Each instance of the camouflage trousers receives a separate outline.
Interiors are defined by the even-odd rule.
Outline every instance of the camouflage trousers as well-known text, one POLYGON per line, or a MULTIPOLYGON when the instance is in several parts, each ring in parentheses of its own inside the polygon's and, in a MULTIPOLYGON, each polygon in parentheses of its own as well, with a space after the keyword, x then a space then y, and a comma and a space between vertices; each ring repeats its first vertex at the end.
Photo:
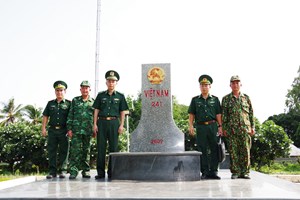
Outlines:
POLYGON ((228 133, 228 149, 230 156, 230 169, 232 174, 241 175, 249 174, 250 168, 250 156, 251 140, 251 136, 245 131, 241 132, 239 129, 240 132, 236 131, 233 132, 235 133, 228 133))
POLYGON ((90 164, 89 166, 90 158, 91 139, 91 135, 78 134, 74 133, 72 137, 70 151, 70 159, 69 164, 70 174, 75 175, 77 175, 80 170, 84 171, 82 173, 89 171, 90 171, 90 164))

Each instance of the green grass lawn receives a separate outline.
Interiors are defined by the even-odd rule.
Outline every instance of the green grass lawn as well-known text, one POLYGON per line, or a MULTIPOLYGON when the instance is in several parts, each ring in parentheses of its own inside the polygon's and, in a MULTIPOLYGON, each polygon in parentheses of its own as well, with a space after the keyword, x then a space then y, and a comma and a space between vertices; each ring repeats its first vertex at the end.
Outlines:
POLYGON ((26 176, 27 175, 21 175, 23 176, 19 175, 21 176, 11 175, 0 175, 0 182, 14 179, 19 178, 26 176))
POLYGON ((0 180, 0 182, 10 180, 13 178, 9 177, 2 177, 1 175, 0 180))
POLYGON ((3 174, 0 174, 0 182, 14 179, 21 178, 29 176, 39 176, 42 174, 31 174, 33 173, 29 174, 14 174, 7 173, 3 174))
POLYGON ((275 163, 270 166, 264 166, 259 170, 263 173, 270 174, 289 174, 300 175, 300 163, 294 163, 284 162, 282 163, 275 163))

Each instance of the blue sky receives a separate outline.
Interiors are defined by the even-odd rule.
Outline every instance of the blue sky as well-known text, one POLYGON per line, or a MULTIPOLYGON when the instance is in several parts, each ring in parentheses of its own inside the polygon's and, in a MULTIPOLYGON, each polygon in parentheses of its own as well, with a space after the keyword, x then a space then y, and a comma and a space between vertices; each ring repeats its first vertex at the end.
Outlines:
MULTIPOLYGON (((219 0, 206 1, 196 0, 101 0, 99 88, 100 91, 105 89, 104 75, 107 70, 113 69, 119 72, 121 77, 117 89, 127 95, 136 96, 141 89, 141 65, 151 63, 171 63, 171 76, 172 92, 182 104, 189 105, 191 98, 199 93, 198 77, 202 74, 210 74, 214 80, 211 93, 221 98, 230 91, 229 80, 232 75, 239 74, 243 82, 242 91, 251 97, 256 117, 262 122, 272 115, 284 112, 286 95, 298 73, 300 54, 300 14, 298 10, 300 2, 295 0, 286 1, 282 0, 223 1, 219 0)), ((40 107, 45 107, 47 101, 54 98, 53 82, 60 79, 66 81, 69 87, 66 96, 69 100, 80 94, 79 85, 82 80, 89 80, 92 84, 92 95, 94 97, 97 0, 0 0, 0 51, 1 89, 0 102, 7 102, 12 96, 18 104, 35 104, 40 107)))

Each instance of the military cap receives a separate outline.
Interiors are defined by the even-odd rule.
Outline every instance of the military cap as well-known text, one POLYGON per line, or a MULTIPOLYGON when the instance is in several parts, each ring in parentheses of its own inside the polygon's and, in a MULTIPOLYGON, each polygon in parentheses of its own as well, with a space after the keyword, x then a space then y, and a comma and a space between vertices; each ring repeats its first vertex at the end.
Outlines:
POLYGON ((90 87, 90 85, 89 81, 85 80, 81 82, 80 86, 82 87, 83 86, 90 87))
POLYGON ((208 75, 204 75, 206 74, 200 76, 198 81, 199 81, 200 84, 212 84, 213 83, 213 79, 208 75))
POLYGON ((58 80, 60 81, 56 81, 53 85, 54 89, 67 89, 67 85, 64 81, 58 80))
POLYGON ((107 80, 114 80, 118 81, 120 78, 119 74, 115 71, 114 70, 110 70, 106 72, 105 77, 107 80))
POLYGON ((230 82, 236 81, 240 81, 240 77, 237 75, 235 75, 231 77, 230 82))

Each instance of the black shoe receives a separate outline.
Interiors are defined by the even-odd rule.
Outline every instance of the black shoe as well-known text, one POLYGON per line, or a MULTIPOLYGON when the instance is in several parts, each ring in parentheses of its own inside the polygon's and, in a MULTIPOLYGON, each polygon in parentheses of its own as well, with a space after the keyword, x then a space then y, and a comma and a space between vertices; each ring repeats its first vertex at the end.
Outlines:
POLYGON ((210 175, 209 178, 211 179, 220 180, 221 179, 218 175, 214 174, 215 175, 210 175))
POLYGON ((236 174, 232 174, 231 179, 237 179, 239 176, 236 174))
POLYGON ((104 179, 105 177, 105 175, 96 175, 95 178, 96 180, 100 179, 104 179))
POLYGON ((201 179, 206 180, 210 178, 206 175, 204 173, 201 177, 201 179))
POLYGON ((238 178, 247 179, 251 179, 249 175, 250 174, 243 174, 238 177, 238 178))
POLYGON ((82 177, 85 178, 91 178, 90 173, 87 171, 83 172, 82 173, 82 177))
POLYGON ((65 172, 62 172, 59 174, 59 178, 65 178, 66 174, 65 172))
POLYGON ((76 179, 77 176, 73 174, 72 173, 69 177, 70 180, 75 179, 76 179))
POLYGON ((51 179, 56 177, 58 175, 54 174, 49 174, 45 177, 48 179, 51 179))

